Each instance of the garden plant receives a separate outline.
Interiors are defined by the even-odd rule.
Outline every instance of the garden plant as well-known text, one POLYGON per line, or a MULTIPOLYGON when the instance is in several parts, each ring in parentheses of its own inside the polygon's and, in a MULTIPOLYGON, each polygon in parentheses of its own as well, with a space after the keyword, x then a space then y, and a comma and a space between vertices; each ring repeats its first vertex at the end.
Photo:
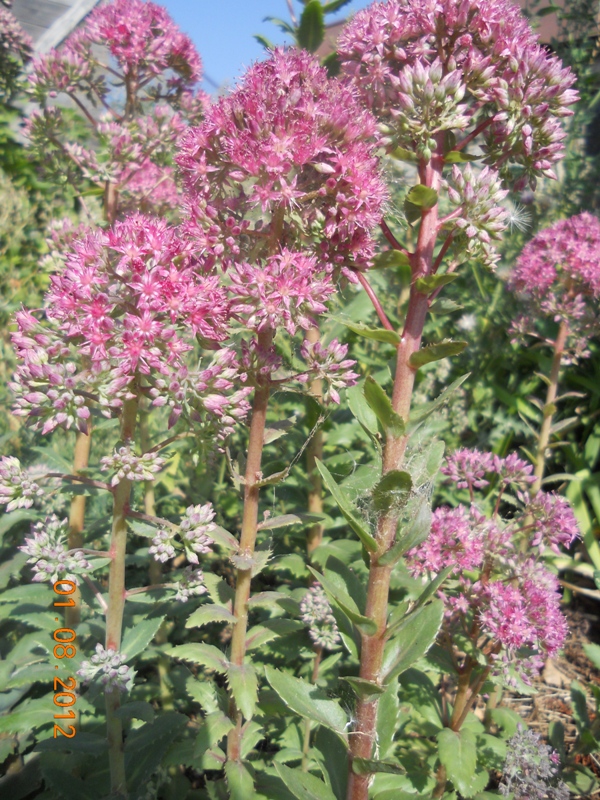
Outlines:
MULTIPOLYGON (((530 693, 546 663, 560 654, 568 633, 560 584, 566 570, 592 577, 600 567, 593 523, 584 529, 563 490, 570 476, 553 463, 579 421, 560 409, 588 395, 562 389, 565 380, 595 358, 600 288, 600 221, 579 207, 542 223, 511 252, 510 238, 528 216, 517 203, 558 181, 577 92, 574 71, 547 49, 512 0, 393 0, 373 4, 351 18, 337 41, 337 55, 318 62, 326 15, 347 4, 310 0, 282 26, 295 45, 270 49, 227 94, 211 99, 200 90, 201 58, 163 8, 145 0, 116 0, 98 5, 60 47, 33 60, 22 90, 39 108, 28 113, 23 135, 40 176, 63 190, 69 214, 50 225, 40 301, 15 311, 12 324, 11 426, 0 463, 1 533, 0 755, 6 767, 4 786, 12 798, 353 800, 590 797, 600 786, 586 759, 597 751, 600 732, 584 687, 571 691, 579 739, 568 749, 557 725, 543 739, 502 703, 504 693, 530 693), (523 424, 510 421, 507 436, 481 430, 492 367, 480 354, 495 307, 477 310, 474 298, 495 281, 504 348, 514 356, 535 342, 541 361, 522 381, 546 392, 523 424), (471 370, 459 369, 471 350, 471 370)), ((0 9, 4 48, 18 75, 25 52, 8 12, 0 9)))

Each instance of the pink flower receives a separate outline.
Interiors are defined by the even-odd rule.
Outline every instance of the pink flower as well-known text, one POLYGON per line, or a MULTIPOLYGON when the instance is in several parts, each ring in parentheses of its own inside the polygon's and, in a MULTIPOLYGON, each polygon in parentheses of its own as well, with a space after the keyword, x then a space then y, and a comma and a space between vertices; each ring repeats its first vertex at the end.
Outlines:
POLYGON ((586 355, 587 339, 598 330, 597 300, 600 295, 600 221, 590 213, 586 212, 565 220, 561 220, 538 233, 523 249, 517 261, 509 282, 509 288, 520 296, 528 309, 513 326, 513 332, 520 336, 525 334, 537 336, 538 318, 550 318, 557 322, 565 322, 572 335, 570 345, 577 355, 586 355))
POLYGON ((210 263, 224 264, 264 261, 273 255, 273 242, 290 252, 303 252, 335 267, 367 264, 373 253, 372 228, 378 224, 387 194, 375 157, 375 121, 369 113, 360 107, 351 89, 329 79, 317 59, 305 52, 276 50, 268 60, 249 69, 239 87, 207 110, 205 122, 186 136, 179 159, 189 194, 189 233, 210 263))
POLYGON ((569 501, 554 492, 547 493, 540 491, 529 501, 526 507, 526 514, 532 517, 534 531, 531 543, 532 547, 541 547, 548 546, 558 554, 560 546, 569 548, 574 541, 581 536, 578 524, 569 501))
POLYGON ((459 572, 480 568, 485 556, 485 540, 475 528, 473 521, 464 505, 456 508, 442 507, 434 511, 430 534, 426 540, 417 548, 408 552, 407 559, 411 569, 416 574, 421 574, 426 571, 436 573, 451 565, 459 572))
POLYGON ((445 466, 441 468, 441 472, 445 475, 460 488, 469 488, 472 492, 473 488, 482 488, 488 485, 489 481, 485 479, 485 475, 492 471, 493 457, 491 453, 485 453, 475 449, 460 448, 447 457, 445 466))
MULTIPOLYGON (((337 404, 341 403, 338 389, 354 386, 360 375, 352 371, 356 365, 356 361, 345 358, 348 351, 348 345, 340 344, 337 339, 333 339, 328 345, 322 345, 321 342, 312 343, 305 339, 302 345, 301 352, 303 358, 306 362, 312 378, 316 378, 324 382, 326 387, 323 397, 324 402, 332 401, 337 404)), ((306 377, 308 381, 308 373, 306 377)))
POLYGON ((516 5, 508 0, 391 0, 386 3, 374 3, 356 14, 344 29, 338 41, 338 50, 344 72, 360 92, 365 102, 386 125, 386 135, 391 146, 408 149, 427 162, 438 146, 437 137, 449 130, 460 138, 483 124, 481 145, 489 165, 503 161, 503 176, 508 178, 507 161, 520 166, 521 183, 542 174, 552 176, 552 164, 562 156, 564 134, 559 120, 571 113, 569 106, 577 100, 577 94, 571 88, 575 76, 543 48, 516 5))

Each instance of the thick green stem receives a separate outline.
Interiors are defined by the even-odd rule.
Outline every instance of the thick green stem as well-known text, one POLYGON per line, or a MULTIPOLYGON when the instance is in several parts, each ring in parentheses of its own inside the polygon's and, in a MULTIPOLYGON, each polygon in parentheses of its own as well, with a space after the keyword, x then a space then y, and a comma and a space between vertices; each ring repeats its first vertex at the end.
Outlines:
MULTIPOLYGON (((261 466, 267 410, 271 385, 267 383, 256 387, 253 403, 245 476, 243 513, 239 552, 240 555, 250 559, 254 556, 257 531, 260 488, 258 484, 262 475, 261 466)), ((237 666, 243 666, 246 650, 246 640, 248 617, 248 602, 250 597, 252 569, 237 569, 236 574, 236 589, 234 603, 234 614, 236 621, 233 626, 230 653, 230 662, 237 666)), ((228 735, 227 748, 227 756, 229 761, 240 761, 242 729, 242 714, 232 697, 230 701, 230 715, 236 726, 228 735)), ((259 348, 265 351, 271 346, 272 332, 259 334, 259 348)))
MULTIPOLYGON (((110 549, 111 562, 109 570, 109 583, 105 649, 120 650, 125 600, 125 562, 127 538, 127 514, 131 491, 131 481, 124 479, 114 489, 113 516, 110 549)), ((105 696, 111 791, 114 797, 127 798, 122 720, 116 715, 120 705, 120 693, 118 689, 107 690, 105 696)), ((137 416, 138 404, 137 399, 126 401, 123 408, 121 426, 121 439, 125 442, 131 441, 134 435, 137 416)))
POLYGON ((536 480, 531 489, 533 495, 541 489, 545 470, 547 449, 550 441, 551 431, 555 408, 554 404, 558 393, 558 385, 561 363, 569 331, 567 324, 562 321, 554 345, 553 357, 546 396, 546 400, 543 412, 544 416, 537 443, 535 467, 535 473, 536 480))
MULTIPOLYGON (((83 539, 82 534, 85 522, 86 495, 73 495, 70 506, 69 521, 68 546, 70 550, 83 547, 83 539)), ((88 434, 78 432, 75 444, 73 471, 74 475, 88 467, 91 444, 91 428, 88 421, 88 434)), ((80 621, 81 595, 78 588, 73 595, 75 606, 65 609, 65 626, 69 628, 76 628, 80 621)))
MULTIPOLYGON (((392 401, 393 408, 404 420, 408 420, 416 371, 410 364, 410 358, 419 348, 429 304, 427 296, 415 290, 414 280, 432 273, 434 260, 434 252, 438 231, 438 204, 429 209, 423 209, 416 250, 412 257, 413 277, 406 320, 397 354, 396 372, 392 401)), ((381 686, 382 676, 381 672, 385 642, 391 566, 379 564, 379 559, 394 543, 398 522, 398 512, 393 509, 379 517, 376 535, 377 551, 371 554, 366 608, 365 613, 378 625, 375 635, 362 635, 360 678, 381 686)), ((356 712, 356 726, 350 737, 350 767, 347 800, 367 800, 371 774, 355 774, 351 765, 354 758, 371 759, 376 735, 378 696, 374 695, 369 698, 359 699, 356 712)), ((401 468, 408 439, 408 436, 388 436, 383 455, 383 474, 401 468)), ((441 183, 443 159, 435 155, 429 164, 420 164, 420 177, 423 184, 438 191, 441 183)))
MULTIPOLYGON (((306 455, 307 472, 310 483, 310 488, 308 494, 308 512, 319 514, 323 512, 322 482, 320 474, 316 467, 316 459, 323 460, 323 433, 320 427, 314 434, 307 448, 306 455)), ((307 549, 309 557, 314 550, 321 544, 324 530, 322 523, 315 523, 309 530, 307 536, 307 549)), ((323 396, 322 379, 316 378, 310 383, 310 393, 321 403, 323 396)), ((313 344, 319 341, 320 337, 319 327, 309 328, 306 334, 306 339, 313 344)))

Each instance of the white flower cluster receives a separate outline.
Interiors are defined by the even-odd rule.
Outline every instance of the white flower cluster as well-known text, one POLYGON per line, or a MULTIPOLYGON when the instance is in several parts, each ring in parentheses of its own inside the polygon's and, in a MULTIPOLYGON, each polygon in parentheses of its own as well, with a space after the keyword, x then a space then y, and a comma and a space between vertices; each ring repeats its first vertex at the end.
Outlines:
POLYGON ((158 561, 165 562, 174 557, 176 551, 177 537, 181 539, 188 561, 193 564, 199 564, 198 554, 208 554, 214 542, 209 533, 216 527, 213 521, 215 513, 210 502, 203 505, 189 506, 186 510, 181 520, 180 525, 169 530, 160 529, 154 537, 152 545, 149 549, 149 553, 158 561))
POLYGON ((35 498, 42 496, 43 491, 22 468, 18 459, 14 457, 1 457, 0 462, 0 503, 6 504, 6 511, 10 512, 20 508, 28 508, 33 505, 35 498))
POLYGON ((146 453, 140 456, 134 453, 131 446, 127 445, 120 448, 111 455, 101 459, 101 470, 114 472, 110 485, 115 486, 124 479, 132 481, 140 481, 153 480, 155 476, 163 467, 165 460, 153 453, 146 453))
POLYGON ((33 580, 37 582, 49 581, 53 583, 60 579, 70 580, 78 584, 77 573, 83 573, 91 570, 91 565, 80 551, 69 552, 67 541, 68 520, 60 520, 53 514, 32 527, 32 536, 25 539, 26 544, 18 548, 30 556, 28 563, 33 565, 34 575, 33 580))
POLYGON ((324 591, 320 586, 313 586, 308 590, 300 604, 301 619, 309 628, 309 635, 316 646, 326 649, 333 649, 340 641, 339 631, 328 600, 324 591))
POLYGON ((124 664, 127 656, 111 648, 105 650, 99 642, 96 646, 96 652, 89 661, 83 661, 77 673, 86 684, 97 678, 108 690, 115 689, 123 692, 128 691, 133 687, 135 672, 131 667, 124 664))
POLYGON ((177 591, 174 599, 180 602, 185 602, 193 596, 197 596, 203 594, 207 591, 204 583, 203 572, 199 569, 192 569, 192 567, 187 567, 184 571, 180 580, 176 585, 177 591))

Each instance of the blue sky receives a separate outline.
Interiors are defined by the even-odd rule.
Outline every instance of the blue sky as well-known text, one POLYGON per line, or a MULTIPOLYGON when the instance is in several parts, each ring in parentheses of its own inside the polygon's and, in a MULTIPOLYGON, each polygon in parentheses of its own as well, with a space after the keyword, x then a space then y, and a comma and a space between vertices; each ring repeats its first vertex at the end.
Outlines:
MULTIPOLYGON (((276 43, 283 43, 286 37, 273 24, 261 21, 267 16, 275 16, 289 21, 289 15, 286 0, 156 0, 166 7, 181 29, 192 38, 202 58, 206 75, 219 85, 229 82, 233 83, 252 62, 263 57, 263 48, 252 36, 258 32, 276 43)), ((335 21, 369 4, 370 0, 353 0, 336 15, 328 15, 327 22, 335 21)), ((213 92, 215 87, 205 81, 204 87, 206 91, 213 92)), ((297 0, 293 0, 296 12, 300 11, 303 5, 297 0)))

